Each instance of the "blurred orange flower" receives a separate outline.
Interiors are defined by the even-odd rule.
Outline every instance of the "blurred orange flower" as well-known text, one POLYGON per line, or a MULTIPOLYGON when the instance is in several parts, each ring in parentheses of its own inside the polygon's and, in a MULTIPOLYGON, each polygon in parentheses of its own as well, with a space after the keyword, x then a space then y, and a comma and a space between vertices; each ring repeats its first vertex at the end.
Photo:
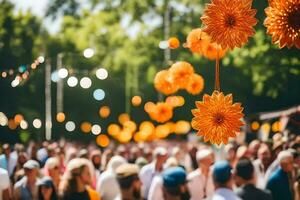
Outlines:
POLYGON ((178 48, 180 44, 180 41, 175 37, 171 37, 168 41, 169 48, 174 49, 178 48))
POLYGON ((156 104, 155 109, 148 113, 151 118, 152 119, 160 123, 163 123, 169 120, 173 117, 173 107, 168 104, 164 102, 160 102, 156 104))
POLYGON ((216 60, 218 56, 219 59, 225 56, 227 50, 225 48, 225 50, 220 47, 221 46, 215 43, 209 43, 209 44, 203 53, 203 55, 207 58, 211 60, 216 60), (218 54, 220 55, 217 55, 218 54))
POLYGON ((290 49, 294 44, 300 50, 300 0, 289 0, 285 1, 279 0, 269 0, 269 6, 265 10, 267 17, 264 22, 264 24, 267 28, 267 34, 272 35, 272 42, 279 45, 280 49, 286 46, 290 49))
POLYGON ((236 137, 236 132, 240 132, 240 127, 245 124, 240 120, 244 116, 242 112, 243 110, 240 103, 233 103, 231 94, 224 96, 223 92, 214 91, 212 96, 205 94, 203 97, 203 101, 196 101, 196 109, 192 110, 192 114, 195 116, 192 120, 191 124, 194 129, 198 131, 198 135, 203 136, 205 142, 209 141, 214 144, 219 144, 223 143, 227 145, 229 137, 236 137))
POLYGON ((204 32, 203 32, 201 28, 195 28, 197 29, 193 29, 188 35, 187 40, 184 46, 187 48, 189 48, 193 53, 197 53, 198 54, 203 55, 203 53, 209 44, 210 43, 210 39, 208 35, 204 32))
POLYGON ((163 70, 159 72, 158 72, 155 77, 154 80, 154 85, 156 89, 157 90, 162 93, 166 95, 169 95, 174 93, 177 92, 178 88, 174 83, 173 85, 172 79, 168 70, 163 70))
POLYGON ((186 88, 187 84, 188 83, 190 78, 194 73, 194 69, 192 65, 187 62, 181 61, 182 62, 177 62, 173 64, 169 70, 170 73, 173 81, 171 81, 180 87, 178 88, 182 88, 182 89, 186 88))
POLYGON ((190 80, 186 88, 186 89, 190 94, 195 95, 201 93, 204 88, 204 80, 201 75, 195 74, 194 73, 190 80))
POLYGON ((220 45, 224 49, 228 48, 233 49, 236 47, 240 47, 245 44, 250 36, 254 35, 255 31, 253 27, 257 24, 257 20, 255 18, 256 10, 251 8, 252 0, 212 0, 210 4, 207 5, 204 11, 204 14, 201 18, 202 22, 207 26, 202 30, 207 32, 210 37, 212 41, 220 45))

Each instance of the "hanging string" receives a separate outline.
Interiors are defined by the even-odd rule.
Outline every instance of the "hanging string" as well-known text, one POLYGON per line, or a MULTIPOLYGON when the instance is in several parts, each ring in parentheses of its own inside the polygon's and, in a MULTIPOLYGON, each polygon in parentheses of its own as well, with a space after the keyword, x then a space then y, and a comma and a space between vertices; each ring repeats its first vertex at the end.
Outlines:
POLYGON ((219 56, 219 48, 217 48, 217 55, 215 69, 215 90, 220 92, 220 71, 219 56))

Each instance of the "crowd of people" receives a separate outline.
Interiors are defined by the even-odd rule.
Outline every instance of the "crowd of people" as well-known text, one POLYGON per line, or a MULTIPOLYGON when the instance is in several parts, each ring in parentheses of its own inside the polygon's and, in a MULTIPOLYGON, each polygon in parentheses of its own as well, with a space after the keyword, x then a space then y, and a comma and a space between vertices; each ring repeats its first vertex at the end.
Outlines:
POLYGON ((212 146, 201 142, 193 143, 169 141, 160 141, 152 143, 117 145, 101 150, 95 144, 85 145, 65 141, 36 143, 31 141, 28 145, 18 144, 2 144, 0 159, 0 200, 100 200, 139 200, 143 199, 154 200, 200 200, 204 199, 221 200, 300 200, 300 136, 293 136, 286 138, 277 133, 269 142, 254 140, 247 144, 238 144, 233 141, 226 145, 221 147, 212 146))

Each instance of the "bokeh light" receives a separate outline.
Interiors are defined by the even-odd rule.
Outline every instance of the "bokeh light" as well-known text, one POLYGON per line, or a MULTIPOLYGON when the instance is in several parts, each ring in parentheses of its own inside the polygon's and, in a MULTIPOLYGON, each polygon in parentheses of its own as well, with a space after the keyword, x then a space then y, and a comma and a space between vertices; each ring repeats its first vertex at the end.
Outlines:
POLYGON ((58 73, 58 77, 62 79, 66 78, 68 75, 68 70, 66 68, 62 68, 60 69, 59 69, 58 73))
POLYGON ((122 130, 118 136, 117 140, 118 139, 120 143, 127 143, 131 140, 133 135, 132 132, 131 132, 127 130, 122 130))
POLYGON ((100 101, 104 99, 105 98, 105 94, 104 90, 100 89, 96 89, 95 91, 94 89, 93 95, 94 99, 100 101))
POLYGON ((94 51, 92 48, 88 48, 84 50, 83 54, 85 58, 89 58, 93 57, 95 52, 94 51))
POLYGON ((110 140, 107 135, 104 135, 102 134, 98 136, 97 135, 96 142, 99 146, 104 148, 105 147, 109 146, 110 142, 110 140))
POLYGON ((160 41, 159 44, 159 48, 162 49, 166 49, 170 46, 169 45, 168 41, 160 41))
POLYGON ((131 101, 133 106, 139 106, 141 104, 142 100, 143 99, 139 96, 135 96, 133 97, 132 97, 131 101))
POLYGON ((255 121, 251 123, 251 128, 253 131, 257 131, 258 130, 260 126, 259 122, 255 121))
POLYGON ((56 119, 57 121, 61 123, 65 121, 65 114, 61 112, 59 112, 58 114, 57 112, 56 119))
POLYGON ((72 121, 68 121, 65 125, 66 130, 70 132, 74 131, 76 127, 75 123, 72 121))
POLYGON ((58 73, 59 72, 55 71, 53 72, 52 72, 51 76, 51 80, 54 82, 58 82, 59 78, 58 73))
POLYGON ((90 132, 92 127, 91 123, 87 122, 83 122, 81 125, 81 129, 83 133, 89 133, 90 132))
POLYGON ((21 129, 25 130, 26 129, 28 128, 28 124, 27 121, 23 120, 20 122, 20 125, 21 129))
POLYGON ((281 128, 281 125, 279 121, 275 121, 272 125, 272 132, 277 133, 275 132, 280 132, 281 128))
POLYGON ((20 124, 23 119, 24 121, 24 119, 23 115, 20 114, 16 114, 14 118, 14 121, 16 125, 19 125, 20 124))
POLYGON ((91 79, 87 77, 83 77, 80 81, 80 85, 83 89, 87 89, 91 87, 92 83, 91 79))
POLYGON ((157 138, 162 139, 166 138, 169 134, 170 132, 169 127, 166 125, 158 125, 155 130, 155 134, 157 138))
POLYGON ((68 78, 67 83, 69 87, 75 87, 78 83, 78 79, 76 77, 72 76, 68 78))
POLYGON ((101 126, 97 124, 93 125, 91 130, 92 132, 92 134, 97 135, 99 135, 101 132, 101 126))
POLYGON ((144 110, 148 113, 155 110, 156 106, 153 102, 147 102, 144 106, 144 110))
POLYGON ((108 73, 106 69, 102 68, 101 68, 96 71, 96 75, 98 79, 103 80, 107 78, 108 77, 108 73))
POLYGON ((15 120, 11 119, 8 120, 8 125, 9 129, 14 130, 17 128, 17 123, 16 125, 15 120))
POLYGON ((175 131, 173 131, 177 134, 185 134, 189 132, 191 128, 191 126, 189 122, 187 121, 182 120, 178 121, 175 125, 175 131))
POLYGON ((130 121, 126 121, 123 125, 124 125, 124 129, 127 130, 132 133, 136 131, 137 127, 136 123, 132 121, 128 120, 130 121))
POLYGON ((39 119, 35 119, 34 118, 33 123, 34 128, 38 129, 41 128, 42 124, 41 120, 39 119))
POLYGON ((110 124, 107 129, 108 134, 114 137, 118 135, 120 133, 121 129, 121 127, 119 125, 115 124, 110 124))
POLYGON ((107 118, 110 114, 110 108, 107 106, 103 106, 99 109, 99 113, 100 117, 105 118, 107 118))
POLYGON ((124 125, 124 123, 130 120, 130 116, 126 113, 123 113, 119 115, 118 119, 120 124, 124 125))
POLYGON ((0 125, 2 126, 6 126, 8 122, 8 120, 6 116, 3 112, 0 112, 0 125))
POLYGON ((39 56, 37 60, 38 60, 39 63, 44 63, 45 59, 43 56, 39 56))

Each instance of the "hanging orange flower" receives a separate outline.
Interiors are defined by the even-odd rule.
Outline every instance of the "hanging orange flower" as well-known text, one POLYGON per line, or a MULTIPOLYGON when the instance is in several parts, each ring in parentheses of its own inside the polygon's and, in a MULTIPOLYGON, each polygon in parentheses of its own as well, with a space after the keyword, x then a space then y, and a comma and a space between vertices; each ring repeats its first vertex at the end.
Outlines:
POLYGON ((197 101, 196 104, 197 109, 192 110, 192 114, 195 116, 192 120, 192 127, 196 130, 198 130, 198 134, 204 137, 205 142, 209 141, 214 144, 221 144, 222 142, 227 145, 229 137, 236 137, 236 132, 240 132, 240 127, 245 124, 240 120, 244 116, 242 112, 243 110, 240 103, 233 103, 231 94, 224 96, 223 92, 214 91, 212 96, 205 94, 203 97, 203 101, 197 101))
POLYGON ((205 50, 209 44, 210 43, 210 39, 208 35, 204 32, 203 32, 201 28, 196 28, 198 29, 193 29, 188 35, 186 43, 185 42, 184 47, 188 48, 194 53, 196 53, 202 55, 205 50))
POLYGON ((227 50, 225 48, 225 50, 220 47, 221 46, 215 43, 209 43, 209 44, 203 53, 203 55, 207 58, 211 60, 216 60, 218 56, 219 59, 225 56, 227 50), (218 54, 220 55, 217 55, 218 54))
POLYGON ((253 27, 257 24, 257 20, 255 18, 256 10, 251 8, 252 0, 212 0, 212 3, 208 4, 204 10, 204 14, 201 18, 202 22, 206 25, 205 29, 203 31, 207 32, 210 35, 212 42, 215 42, 220 45, 224 49, 228 48, 233 49, 236 47, 240 47, 245 44, 250 36, 254 35, 255 31, 253 27))
POLYGON ((204 80, 201 75, 195 74, 194 73, 190 80, 186 88, 186 89, 190 94, 195 95, 200 93, 204 88, 204 80))
POLYGON ((178 48, 180 44, 180 41, 175 37, 171 37, 168 41, 169 48, 174 49, 178 48))
POLYGON ((164 102, 160 102, 156 104, 156 107, 154 111, 149 113, 148 113, 152 119, 160 123, 163 123, 169 120, 173 117, 173 107, 168 104, 164 102))
POLYGON ((272 42, 279 45, 280 49, 286 46, 289 48, 295 45, 300 50, 300 0, 285 0, 287 1, 279 0, 269 0, 269 7, 265 9, 265 14, 266 12, 267 17, 264 22, 264 24, 267 28, 267 34, 270 34, 272 37, 272 42))
POLYGON ((168 70, 163 70, 159 72, 158 72, 155 77, 154 80, 154 85, 156 89, 157 90, 162 93, 166 95, 169 95, 174 93, 177 92, 178 88, 174 83, 173 85, 172 79, 168 70))
POLYGON ((186 86, 190 78, 194 73, 194 69, 192 65, 187 62, 181 61, 182 62, 177 62, 173 64, 169 70, 170 73, 172 78, 172 82, 179 86, 179 88, 180 88, 184 89, 186 86))

